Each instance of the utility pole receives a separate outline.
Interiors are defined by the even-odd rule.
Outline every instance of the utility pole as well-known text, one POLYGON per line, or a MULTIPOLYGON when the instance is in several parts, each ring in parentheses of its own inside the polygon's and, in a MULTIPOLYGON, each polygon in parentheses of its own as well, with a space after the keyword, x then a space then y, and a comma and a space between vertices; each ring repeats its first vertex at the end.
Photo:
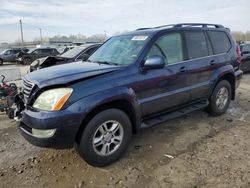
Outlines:
POLYGON ((20 24, 20 28, 21 34, 21 39, 22 45, 24 45, 23 34, 22 24, 22 20, 21 19, 19 20, 20 24))
POLYGON ((105 42, 107 38, 107 33, 105 29, 104 32, 104 41, 102 42, 105 42))
POLYGON ((43 29, 39 28, 40 34, 40 42, 41 46, 43 41, 42 40, 42 30, 43 29))

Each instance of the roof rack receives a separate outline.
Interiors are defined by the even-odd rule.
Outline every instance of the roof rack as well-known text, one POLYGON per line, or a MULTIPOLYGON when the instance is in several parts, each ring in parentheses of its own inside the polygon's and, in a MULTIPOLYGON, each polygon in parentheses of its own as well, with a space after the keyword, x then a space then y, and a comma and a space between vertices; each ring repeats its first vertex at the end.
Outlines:
POLYGON ((178 23, 180 24, 176 24, 164 25, 155 27, 143 28, 136 29, 139 30, 154 29, 161 28, 169 27, 176 28, 191 27, 195 27, 210 28, 225 28, 224 26, 217 24, 200 23, 178 23))
POLYGON ((181 23, 177 24, 173 27, 205 27, 205 28, 209 27, 220 28, 224 28, 224 26, 218 24, 214 24, 200 23, 181 23))

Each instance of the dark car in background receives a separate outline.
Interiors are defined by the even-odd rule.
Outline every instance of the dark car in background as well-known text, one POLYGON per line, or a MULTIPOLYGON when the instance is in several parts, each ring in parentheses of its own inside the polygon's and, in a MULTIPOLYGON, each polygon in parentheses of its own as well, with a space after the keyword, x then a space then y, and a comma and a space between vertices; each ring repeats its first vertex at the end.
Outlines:
POLYGON ((96 51, 101 45, 101 43, 95 43, 93 44, 86 44, 79 46, 73 48, 60 55, 54 56, 50 56, 38 59, 33 62, 30 66, 30 72, 32 72, 36 70, 52 66, 57 65, 74 62, 79 61, 81 60, 86 61, 92 53, 96 51))
POLYGON ((1 65, 5 62, 16 62, 17 55, 22 52, 23 53, 27 53, 29 50, 26 48, 15 48, 11 49, 8 49, 4 51, 0 54, 0 65, 1 65))
POLYGON ((242 56, 241 65, 240 67, 243 72, 249 72, 250 70, 250 43, 242 43, 241 45, 240 43, 240 48, 242 56))
POLYGON ((35 60, 40 58, 52 55, 54 56, 59 54, 59 53, 56 48, 37 48, 33 50, 33 51, 25 53, 26 52, 20 52, 17 56, 17 60, 20 64, 29 65, 35 60))

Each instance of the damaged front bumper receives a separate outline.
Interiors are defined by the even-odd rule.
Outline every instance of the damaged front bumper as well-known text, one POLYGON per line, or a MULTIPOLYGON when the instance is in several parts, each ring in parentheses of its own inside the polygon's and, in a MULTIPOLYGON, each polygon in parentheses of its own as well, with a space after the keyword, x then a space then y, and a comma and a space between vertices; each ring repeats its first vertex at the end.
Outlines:
POLYGON ((83 119, 83 114, 78 111, 76 105, 73 105, 64 110, 58 111, 39 111, 35 110, 30 107, 26 107, 23 101, 21 93, 20 95, 16 97, 17 108, 15 112, 15 118, 17 121, 19 129, 23 137, 29 142, 34 145, 42 147, 59 148, 68 148, 73 147, 77 133, 83 119))

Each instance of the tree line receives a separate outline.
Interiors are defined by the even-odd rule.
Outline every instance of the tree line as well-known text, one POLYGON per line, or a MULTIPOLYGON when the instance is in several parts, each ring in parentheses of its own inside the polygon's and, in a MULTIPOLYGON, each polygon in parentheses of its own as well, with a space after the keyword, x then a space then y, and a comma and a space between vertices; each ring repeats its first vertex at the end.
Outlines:
POLYGON ((233 31, 232 33, 235 38, 237 42, 246 41, 250 41, 250 31, 245 32, 239 31, 233 31))

